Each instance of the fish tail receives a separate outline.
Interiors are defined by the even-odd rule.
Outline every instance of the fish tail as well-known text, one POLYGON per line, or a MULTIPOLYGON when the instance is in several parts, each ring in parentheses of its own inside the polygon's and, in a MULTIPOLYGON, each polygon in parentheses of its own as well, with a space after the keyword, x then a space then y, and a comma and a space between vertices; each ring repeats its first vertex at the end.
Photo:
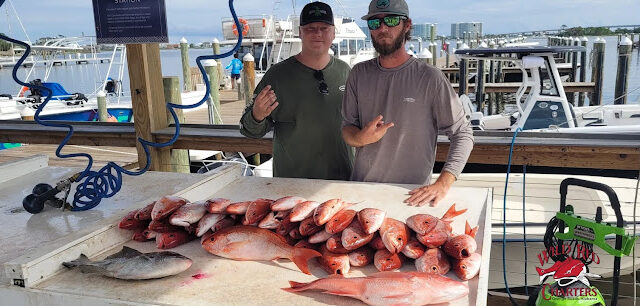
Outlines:
POLYGON ((465 227, 465 234, 466 234, 472 237, 475 237, 479 228, 477 225, 473 230, 467 220, 465 227))
POLYGON ((446 220, 452 219, 453 218, 457 216, 462 214, 468 210, 466 209, 464 209, 456 211, 455 206, 456 204, 454 203, 447 211, 443 216, 441 219, 446 220))
POLYGON ((314 250, 309 249, 305 248, 294 248, 293 255, 291 259, 302 272, 306 274, 310 274, 308 266, 308 260, 315 257, 320 257, 321 255, 320 253, 314 250))
POLYGON ((289 292, 296 292, 303 291, 309 289, 309 288, 312 283, 302 283, 293 281, 289 281, 289 283, 291 287, 289 288, 282 288, 282 290, 289 292))
POLYGON ((64 262, 62 263, 64 267, 71 268, 76 267, 87 263, 90 262, 90 261, 87 256, 86 256, 83 254, 81 254, 79 258, 73 261, 69 262, 64 262))

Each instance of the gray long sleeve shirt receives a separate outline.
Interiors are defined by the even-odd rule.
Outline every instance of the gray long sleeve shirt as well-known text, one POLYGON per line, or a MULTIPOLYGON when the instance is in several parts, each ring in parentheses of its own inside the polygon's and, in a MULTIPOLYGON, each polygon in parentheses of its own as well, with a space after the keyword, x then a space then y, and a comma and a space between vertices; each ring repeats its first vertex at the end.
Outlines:
POLYGON ((451 144, 443 171, 448 171, 457 177, 461 173, 473 147, 473 134, 469 123, 464 114, 462 104, 443 73, 437 69, 415 58, 411 58, 401 66, 390 69, 381 67, 377 58, 355 65, 348 78, 342 108, 343 126, 352 125, 361 128, 381 114, 385 123, 393 122, 395 126, 390 128, 380 141, 356 149, 356 157, 351 179, 357 181, 414 184, 430 184, 435 158, 438 132, 442 132, 449 137, 451 144))

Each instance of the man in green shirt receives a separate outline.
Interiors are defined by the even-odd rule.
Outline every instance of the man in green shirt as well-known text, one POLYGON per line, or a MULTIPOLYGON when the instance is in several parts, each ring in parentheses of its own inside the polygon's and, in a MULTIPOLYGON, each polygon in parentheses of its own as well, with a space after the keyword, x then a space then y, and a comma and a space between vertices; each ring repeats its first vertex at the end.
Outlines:
POLYGON ((304 7, 300 16, 300 37, 302 41, 302 52, 271 67, 266 73, 254 91, 254 102, 246 108, 240 122, 240 130, 243 135, 253 138, 261 138, 272 129, 274 130, 273 149, 273 173, 275 177, 288 177, 345 180, 349 179, 351 172, 351 151, 342 138, 341 129, 342 120, 341 111, 345 85, 350 69, 346 63, 329 55, 328 51, 335 36, 335 30, 332 10, 327 4, 320 2, 311 2, 304 7))

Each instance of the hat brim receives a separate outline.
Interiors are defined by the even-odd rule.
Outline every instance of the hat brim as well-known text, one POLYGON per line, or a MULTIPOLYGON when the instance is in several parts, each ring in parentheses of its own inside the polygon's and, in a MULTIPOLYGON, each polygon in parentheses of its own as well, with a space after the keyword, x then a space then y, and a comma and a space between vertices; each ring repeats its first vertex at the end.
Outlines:
POLYGON ((402 16, 409 17, 403 13, 394 12, 390 11, 380 11, 382 12, 377 12, 365 15, 360 18, 363 20, 367 20, 372 17, 381 14, 390 14, 402 16))

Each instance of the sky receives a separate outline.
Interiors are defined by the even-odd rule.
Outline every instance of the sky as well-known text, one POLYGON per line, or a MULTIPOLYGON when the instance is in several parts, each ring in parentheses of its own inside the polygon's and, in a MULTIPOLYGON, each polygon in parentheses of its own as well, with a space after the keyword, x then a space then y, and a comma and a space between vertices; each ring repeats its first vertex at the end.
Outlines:
MULTIPOLYGON (((414 23, 437 23, 438 35, 450 35, 450 24, 456 22, 482 22, 484 34, 494 34, 552 29, 559 29, 563 24, 569 27, 632 24, 640 24, 640 0, 487 0, 483 1, 463 0, 436 1, 432 0, 407 0, 414 23)), ((60 35, 68 36, 95 35, 92 1, 86 0, 7 0, 0 10, 0 32, 9 33, 16 38, 26 40, 11 5, 12 3, 27 33, 32 40, 42 37, 60 35)), ((167 11, 167 22, 170 42, 177 43, 182 36, 191 42, 211 41, 214 37, 221 40, 221 19, 230 16, 227 0, 165 0, 167 11)), ((281 18, 294 13, 298 14, 308 0, 234 0, 238 15, 247 17, 273 14, 281 18)), ((352 17, 358 20, 366 13, 369 1, 363 0, 326 0, 333 8, 334 14, 352 17)))

